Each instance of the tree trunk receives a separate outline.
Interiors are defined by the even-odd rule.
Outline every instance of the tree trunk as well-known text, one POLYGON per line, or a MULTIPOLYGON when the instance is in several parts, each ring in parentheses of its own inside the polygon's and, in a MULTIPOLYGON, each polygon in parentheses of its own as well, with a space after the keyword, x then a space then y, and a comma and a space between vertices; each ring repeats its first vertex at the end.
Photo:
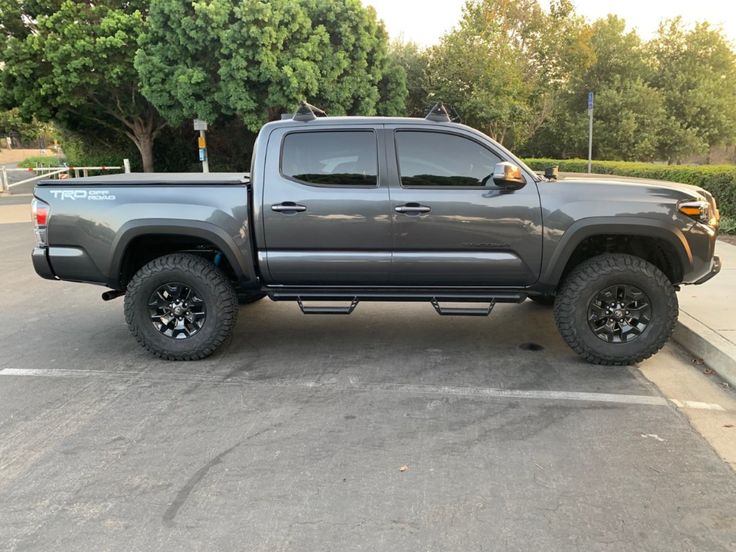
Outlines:
POLYGON ((126 133, 136 146, 140 153, 144 172, 154 172, 153 144, 158 134, 165 125, 165 123, 161 123, 157 125, 157 116, 152 112, 142 117, 138 117, 126 123, 129 129, 126 133))
POLYGON ((269 122, 276 121, 281 119, 281 115, 285 110, 280 107, 268 107, 267 110, 267 117, 269 122))
POLYGON ((154 140, 153 137, 150 133, 136 137, 135 143, 140 153, 144 172, 154 172, 153 155, 153 144, 154 140))

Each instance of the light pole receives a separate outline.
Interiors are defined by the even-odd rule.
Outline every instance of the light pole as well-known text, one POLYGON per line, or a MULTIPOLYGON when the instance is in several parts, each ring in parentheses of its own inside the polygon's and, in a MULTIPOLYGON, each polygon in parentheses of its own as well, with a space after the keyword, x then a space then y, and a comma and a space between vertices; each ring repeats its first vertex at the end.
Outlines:
POLYGON ((194 119, 194 130, 199 132, 198 142, 199 158, 202 163, 202 168, 204 173, 209 173, 209 168, 207 152, 206 139, 207 122, 199 119, 194 119))
POLYGON ((588 102, 589 128, 588 155, 588 173, 590 174, 592 171, 592 152, 593 130, 593 114, 594 98, 594 94, 591 90, 588 94, 588 102))

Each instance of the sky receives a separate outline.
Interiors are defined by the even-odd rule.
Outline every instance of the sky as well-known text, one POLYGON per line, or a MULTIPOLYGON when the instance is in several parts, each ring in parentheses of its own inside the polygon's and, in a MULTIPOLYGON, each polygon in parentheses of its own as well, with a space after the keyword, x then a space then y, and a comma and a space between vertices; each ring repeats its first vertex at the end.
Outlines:
MULTIPOLYGON (((592 20, 603 17, 611 12, 625 19, 630 28, 635 27, 642 38, 648 39, 655 35, 660 20, 681 15, 688 24, 705 20, 722 28, 730 41, 736 45, 736 0, 618 0, 611 2, 604 0, 573 0, 577 12, 592 20)), ((370 5, 375 8, 379 18, 383 20, 391 37, 415 42, 422 46, 428 46, 437 42, 441 36, 450 30, 458 23, 465 0, 363 0, 364 4, 370 5)), ((550 4, 548 0, 539 0, 545 8, 550 4)))

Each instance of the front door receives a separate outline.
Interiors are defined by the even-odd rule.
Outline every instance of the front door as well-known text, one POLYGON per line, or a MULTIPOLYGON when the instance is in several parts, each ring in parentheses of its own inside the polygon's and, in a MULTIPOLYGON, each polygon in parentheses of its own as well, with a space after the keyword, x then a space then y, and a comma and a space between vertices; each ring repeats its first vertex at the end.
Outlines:
POLYGON ((518 286, 531 284, 538 279, 541 263, 542 225, 540 202, 535 182, 528 176, 526 185, 521 189, 509 191, 498 188, 491 178, 496 162, 505 160, 503 153, 480 137, 465 131, 428 130, 424 127, 416 129, 393 129, 394 147, 387 148, 388 162, 396 170, 392 178, 391 201, 394 241, 391 283, 397 285, 428 286, 518 286))
POLYGON ((263 186, 263 212, 266 266, 274 285, 387 285, 390 270, 392 241, 388 183, 379 173, 379 152, 385 152, 381 132, 370 127, 330 128, 321 126, 310 130, 281 128, 274 131, 269 140, 265 171, 268 176, 263 186))

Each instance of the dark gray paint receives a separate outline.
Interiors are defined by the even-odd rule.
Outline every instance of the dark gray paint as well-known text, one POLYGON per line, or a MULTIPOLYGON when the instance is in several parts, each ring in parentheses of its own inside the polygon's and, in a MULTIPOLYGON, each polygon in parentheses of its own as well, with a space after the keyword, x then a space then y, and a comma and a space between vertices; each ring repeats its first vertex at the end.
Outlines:
POLYGON ((672 244, 681 262, 684 283, 696 282, 712 270, 715 231, 677 212, 678 200, 712 197, 700 188, 672 183, 584 178, 543 182, 513 155, 478 131, 462 125, 413 119, 339 117, 303 122, 288 120, 266 124, 257 137, 251 177, 241 173, 124 175, 44 182, 37 187, 36 196, 51 204, 49 263, 58 278, 120 286, 120 264, 129 240, 152 233, 190 235, 209 240, 228 257, 243 287, 335 286, 359 288, 386 287, 411 289, 436 287, 506 289, 543 292, 555 288, 568 259, 583 238, 600 233, 660 237, 672 244), (485 145, 501 158, 522 165, 526 185, 517 191, 503 191, 492 185, 484 189, 403 189, 399 181, 393 137, 396 127, 458 133, 485 145), (373 128, 378 139, 379 181, 377 187, 334 187, 306 185, 279 175, 280 141, 288 131, 373 128), (51 190, 108 190, 116 199, 105 201, 54 199, 51 190), (394 209, 408 203, 431 206, 431 213, 416 215, 396 213, 394 209), (307 207, 302 213, 272 212, 271 205, 293 202, 307 207))

